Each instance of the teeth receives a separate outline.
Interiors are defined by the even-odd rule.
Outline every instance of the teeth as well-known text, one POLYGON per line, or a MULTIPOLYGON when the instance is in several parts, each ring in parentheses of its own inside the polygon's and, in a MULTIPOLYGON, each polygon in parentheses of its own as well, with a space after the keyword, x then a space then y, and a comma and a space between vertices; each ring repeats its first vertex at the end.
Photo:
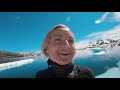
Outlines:
POLYGON ((61 54, 64 55, 69 55, 67 54, 61 54))
POLYGON ((69 55, 71 53, 58 53, 64 55, 69 55))

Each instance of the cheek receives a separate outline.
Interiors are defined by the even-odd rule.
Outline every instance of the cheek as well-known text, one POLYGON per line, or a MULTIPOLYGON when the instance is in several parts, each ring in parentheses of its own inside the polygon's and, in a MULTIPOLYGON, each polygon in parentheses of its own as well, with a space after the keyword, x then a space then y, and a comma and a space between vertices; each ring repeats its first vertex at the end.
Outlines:
POLYGON ((75 48, 73 45, 71 48, 72 55, 73 53, 75 56, 75 51, 76 53, 75 48))
POLYGON ((57 47, 53 46, 55 47, 51 46, 50 47, 49 46, 47 50, 49 55, 54 55, 56 53, 57 49, 57 47))

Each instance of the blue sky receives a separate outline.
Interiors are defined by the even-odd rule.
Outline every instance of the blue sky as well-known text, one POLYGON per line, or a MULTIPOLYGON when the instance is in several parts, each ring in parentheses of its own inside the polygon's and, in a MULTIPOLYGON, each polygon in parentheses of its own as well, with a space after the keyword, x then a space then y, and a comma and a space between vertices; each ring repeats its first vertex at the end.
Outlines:
MULTIPOLYGON (((120 25, 120 13, 118 12, 0 12, 0 50, 3 50, 15 52, 37 52, 41 51, 40 48, 41 45, 44 38, 48 31, 49 31, 56 25, 62 23, 60 24, 64 24, 71 28, 71 29, 74 34, 76 43, 82 41, 84 41, 89 38, 98 39, 98 37, 103 39, 107 38, 111 38, 105 36, 110 36, 114 33, 116 33, 115 36, 119 37, 120 29, 119 31, 120 25)), ((111 39, 113 37, 112 35, 111 39)))

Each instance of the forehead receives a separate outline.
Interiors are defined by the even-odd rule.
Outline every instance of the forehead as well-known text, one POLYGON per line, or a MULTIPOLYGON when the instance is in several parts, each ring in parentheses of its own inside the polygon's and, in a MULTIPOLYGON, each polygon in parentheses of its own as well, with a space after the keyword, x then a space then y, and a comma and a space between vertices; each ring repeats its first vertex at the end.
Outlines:
POLYGON ((52 32, 51 37, 60 36, 64 36, 73 37, 73 33, 67 28, 58 28, 60 29, 56 29, 52 32))

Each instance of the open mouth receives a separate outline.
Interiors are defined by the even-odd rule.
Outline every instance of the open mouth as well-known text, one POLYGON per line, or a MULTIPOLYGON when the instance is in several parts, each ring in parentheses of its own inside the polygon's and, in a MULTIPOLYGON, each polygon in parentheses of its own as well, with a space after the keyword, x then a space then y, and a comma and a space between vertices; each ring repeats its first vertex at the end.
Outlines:
POLYGON ((61 55, 67 56, 71 53, 58 53, 61 55))

